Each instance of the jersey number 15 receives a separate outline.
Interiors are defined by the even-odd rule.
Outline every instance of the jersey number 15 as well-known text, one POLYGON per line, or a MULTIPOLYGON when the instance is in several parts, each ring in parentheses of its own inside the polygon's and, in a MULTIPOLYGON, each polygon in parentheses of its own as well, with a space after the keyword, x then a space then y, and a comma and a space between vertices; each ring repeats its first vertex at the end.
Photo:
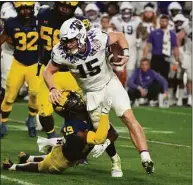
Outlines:
POLYGON ((77 66, 77 70, 78 69, 80 73, 82 78, 87 78, 89 76, 94 76, 100 73, 101 70, 99 65, 93 67, 93 64, 96 64, 98 61, 98 59, 94 59, 84 64, 81 64, 77 66))

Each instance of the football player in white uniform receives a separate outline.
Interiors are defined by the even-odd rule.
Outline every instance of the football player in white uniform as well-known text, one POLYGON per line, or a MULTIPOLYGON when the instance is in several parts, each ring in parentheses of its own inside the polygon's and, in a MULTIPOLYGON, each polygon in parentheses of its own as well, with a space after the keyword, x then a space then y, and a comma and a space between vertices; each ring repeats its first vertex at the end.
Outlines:
POLYGON ((133 16, 134 9, 131 3, 129 2, 123 2, 120 7, 120 16, 113 17, 111 20, 112 25, 114 26, 117 31, 122 32, 124 33, 126 38, 129 43, 129 53, 130 57, 129 62, 128 62, 126 67, 127 69, 127 78, 129 78, 134 70, 136 66, 136 60, 137 62, 136 56, 137 56, 136 37, 136 32, 137 28, 141 21, 141 20, 139 17, 135 16, 133 16))
MULTIPOLYGON (((178 88, 178 98, 176 104, 178 106, 182 106, 183 104, 183 100, 182 102, 184 95, 184 81, 183 83, 184 70, 180 67, 182 66, 176 66, 175 62, 174 64, 173 62, 170 66, 169 78, 168 83, 170 94, 169 101, 170 99, 170 105, 172 105, 175 103, 175 99, 176 99, 174 95, 175 95, 178 88), (173 93, 174 91, 174 94, 173 93)), ((177 35, 182 30, 182 26, 185 21, 187 21, 189 20, 185 18, 183 14, 177 14, 173 19, 175 26, 175 30, 177 35)), ((184 43, 183 41, 181 45, 179 45, 179 55, 180 61, 183 61, 184 53, 184 43)), ((175 61, 174 58, 173 61, 175 61)))
POLYGON ((127 62, 129 57, 128 44, 122 32, 111 32, 107 34, 98 29, 92 29, 87 32, 80 20, 72 18, 64 22, 60 30, 60 42, 53 49, 51 61, 49 63, 43 73, 44 79, 50 91, 49 99, 53 103, 59 102, 61 94, 55 87, 53 79, 53 74, 63 65, 67 66, 77 81, 83 91, 87 104, 87 111, 89 112, 94 128, 98 128, 98 122, 101 112, 101 103, 107 98, 112 98, 112 107, 116 113, 126 125, 129 129, 132 140, 137 149, 140 154, 143 166, 148 174, 153 172, 153 162, 148 151, 145 135, 141 126, 136 119, 131 109, 129 97, 127 93, 114 73, 110 64, 107 59, 109 46, 114 43, 118 42, 124 52, 124 56, 118 56, 122 59, 115 65, 123 65, 127 62))
MULTIPOLYGON (((143 50, 147 39, 150 32, 154 30, 157 26, 157 18, 156 14, 155 9, 151 3, 149 3, 144 7, 142 17, 142 21, 139 25, 137 29, 137 39, 138 57, 138 66, 141 60, 143 56, 143 50)), ((149 51, 148 58, 151 58, 151 54, 149 51)))
POLYGON ((185 39, 185 50, 182 63, 182 66, 185 70, 186 68, 187 78, 188 76, 187 86, 188 98, 188 102, 187 102, 189 106, 192 106, 192 70, 191 72, 192 68, 192 11, 190 14, 190 19, 189 21, 185 21, 182 26, 182 32, 181 30, 177 36, 179 45, 181 45, 183 38, 185 39))
MULTIPOLYGON (((6 86, 6 82, 7 76, 11 66, 13 57, 14 47, 10 44, 6 42, 1 46, 1 80, 1 88, 0 105, 3 100, 6 86)), ((13 3, 7 2, 3 4, 1 8, 1 15, 2 25, 4 21, 10 17, 16 17, 17 15, 17 14, 12 4, 13 3)))
POLYGON ((170 30, 175 30, 175 26, 173 20, 176 15, 181 13, 182 12, 182 8, 180 4, 177 2, 171 2, 168 7, 168 13, 170 17, 170 18, 168 26, 170 30))
POLYGON ((96 4, 92 3, 89 3, 85 8, 85 15, 90 22, 91 26, 91 28, 101 28, 100 16, 100 12, 99 9, 96 4))

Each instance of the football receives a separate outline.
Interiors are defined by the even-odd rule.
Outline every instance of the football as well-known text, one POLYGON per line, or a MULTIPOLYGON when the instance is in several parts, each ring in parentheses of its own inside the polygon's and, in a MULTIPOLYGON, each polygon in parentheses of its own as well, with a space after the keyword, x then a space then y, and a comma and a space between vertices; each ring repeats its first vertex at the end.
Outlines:
POLYGON ((123 56, 123 51, 121 47, 118 43, 115 43, 111 45, 110 48, 110 58, 109 59, 110 63, 119 63, 121 60, 122 59, 117 57, 120 56, 118 55, 123 56))

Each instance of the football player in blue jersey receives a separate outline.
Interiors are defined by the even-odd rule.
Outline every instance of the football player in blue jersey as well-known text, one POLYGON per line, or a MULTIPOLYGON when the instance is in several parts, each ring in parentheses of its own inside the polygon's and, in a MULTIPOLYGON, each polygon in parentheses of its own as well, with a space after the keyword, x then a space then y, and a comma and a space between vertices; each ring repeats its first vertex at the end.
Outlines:
MULTIPOLYGON (((39 70, 41 65, 42 69, 47 65, 51 57, 51 51, 54 46, 59 42, 59 30, 63 22, 68 19, 74 16, 74 13, 78 5, 78 2, 64 1, 58 1, 54 3, 53 8, 46 8, 40 10, 37 16, 39 24, 40 34, 41 40, 43 44, 43 48, 38 70, 39 70)), ((48 100, 49 94, 49 90, 46 85, 43 79, 43 76, 40 72, 41 88, 38 97, 39 120, 44 130, 47 134, 48 138, 57 137, 54 127, 54 120, 52 116, 53 110, 52 104, 48 100)), ((80 89, 76 82, 76 81, 66 67, 62 67, 54 76, 54 80, 58 89, 72 90, 76 91, 80 91, 80 89)), ((87 28, 89 27, 88 19, 79 17, 87 28)))
POLYGON ((118 136, 113 129, 108 129, 108 115, 111 105, 111 99, 107 99, 103 102, 103 106, 98 129, 94 133, 92 124, 86 110, 86 104, 82 99, 80 95, 74 92, 67 92, 63 91, 60 103, 55 106, 55 110, 61 117, 65 118, 65 123, 62 130, 64 134, 64 139, 59 139, 57 145, 53 147, 51 151, 48 155, 38 156, 33 156, 23 152, 19 152, 19 164, 13 164, 9 159, 3 160, 3 169, 14 170, 18 171, 41 172, 57 173, 62 171, 74 165, 79 164, 79 160, 86 157, 90 152, 93 148, 94 145, 98 145, 103 143, 107 140, 111 142, 116 140, 118 136))
POLYGON ((37 20, 34 15, 34 2, 13 2, 14 6, 17 12, 17 17, 6 20, 4 24, 4 29, 0 36, 0 45, 1 45, 10 38, 11 38, 14 48, 14 56, 10 71, 7 78, 5 94, 1 107, 2 116, 0 128, 1 138, 7 133, 7 128, 6 124, 8 120, 9 115, 12 110, 12 106, 17 96, 19 89, 23 86, 24 82, 27 82, 29 89, 29 102, 28 100, 29 115, 27 119, 26 124, 28 128, 28 132, 30 137, 36 137, 35 122, 35 116, 37 112, 37 96, 39 85, 39 78, 36 76, 37 70, 39 43, 39 33, 37 25, 37 20))

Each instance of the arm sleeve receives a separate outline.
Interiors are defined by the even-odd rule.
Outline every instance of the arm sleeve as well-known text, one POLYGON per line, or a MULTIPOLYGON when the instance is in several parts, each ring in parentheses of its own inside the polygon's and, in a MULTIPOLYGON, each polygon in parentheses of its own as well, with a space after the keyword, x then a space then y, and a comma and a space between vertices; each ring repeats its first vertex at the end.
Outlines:
POLYGON ((136 88, 140 85, 139 84, 135 84, 135 82, 134 82, 137 76, 137 71, 136 69, 128 80, 127 86, 132 89, 138 89, 136 88))
POLYGON ((92 144, 96 145, 104 143, 107 137, 108 131, 108 127, 109 123, 108 114, 102 114, 100 118, 100 122, 97 130, 95 131, 97 132, 90 131, 88 132, 87 137, 87 142, 88 144, 92 144))
POLYGON ((155 80, 157 80, 162 86, 164 90, 164 91, 168 91, 168 84, 165 78, 159 74, 157 72, 153 71, 155 80))

